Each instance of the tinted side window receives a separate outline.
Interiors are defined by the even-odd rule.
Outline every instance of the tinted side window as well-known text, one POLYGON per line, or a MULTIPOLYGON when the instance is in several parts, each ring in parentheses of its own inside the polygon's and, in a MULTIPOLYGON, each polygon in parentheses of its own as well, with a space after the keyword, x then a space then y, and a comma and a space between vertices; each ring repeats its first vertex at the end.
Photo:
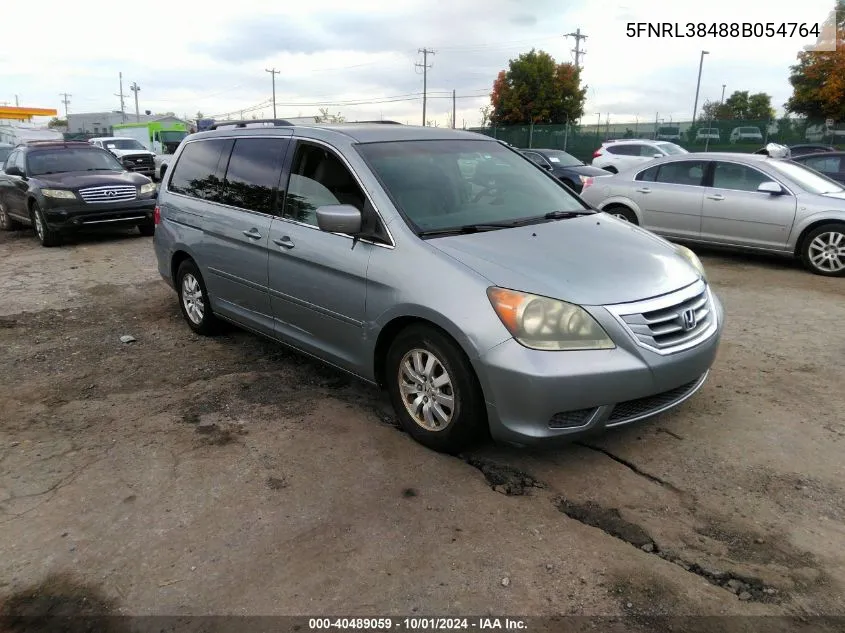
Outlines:
POLYGON ((352 175, 336 155, 325 148, 313 145, 300 144, 293 162, 284 208, 284 217, 293 220, 316 226, 316 208, 325 205, 350 204, 363 212, 366 198, 352 175))
POLYGON ((540 155, 536 153, 532 152, 526 152, 525 155, 527 157, 533 162, 539 165, 543 166, 547 164, 546 160, 540 155))
POLYGON ((652 182, 655 181, 659 169, 659 165, 645 170, 638 173, 635 180, 640 181, 652 182))
POLYGON ((658 149, 654 147, 646 145, 639 145, 639 155, 642 157, 653 157, 657 154, 663 155, 663 153, 658 149))
POLYGON ((677 162, 667 163, 660 165, 656 180, 658 182, 691 186, 701 186, 705 170, 705 161, 679 161, 677 162))
POLYGON ((211 139, 189 143, 185 147, 174 169, 167 188, 173 192, 214 202, 223 202, 223 175, 228 157, 234 141, 230 139, 211 139))
POLYGON ((13 150, 6 159, 5 164, 6 167, 10 167, 17 164, 17 160, 21 152, 17 150, 13 150))
POLYGON ((821 172, 834 173, 838 173, 840 170, 840 157, 836 156, 829 157, 827 156, 822 156, 820 157, 815 157, 804 160, 803 162, 806 166, 821 172))
POLYGON ((763 182, 771 181, 772 178, 756 170, 743 165, 733 163, 721 162, 716 162, 713 175, 713 187, 727 189, 743 191, 756 191, 759 185, 763 182))
POLYGON ((607 147, 607 151, 613 154, 620 155, 636 155, 639 153, 633 149, 639 146, 627 144, 621 145, 609 146, 607 147))
POLYGON ((280 177, 282 164, 289 140, 277 138, 250 138, 236 140, 227 166, 222 203, 271 215, 274 209, 274 200, 280 177))

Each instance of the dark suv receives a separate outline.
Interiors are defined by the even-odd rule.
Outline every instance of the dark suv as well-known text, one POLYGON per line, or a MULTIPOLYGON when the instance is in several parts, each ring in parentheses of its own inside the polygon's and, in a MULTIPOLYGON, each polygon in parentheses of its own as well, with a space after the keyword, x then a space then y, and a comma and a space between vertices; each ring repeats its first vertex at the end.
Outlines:
POLYGON ((109 152, 85 142, 40 141, 19 145, 9 155, 0 176, 0 229, 12 230, 22 225, 33 226, 42 246, 54 246, 61 243, 63 234, 85 227, 137 225, 142 235, 152 235, 154 231, 153 215, 156 198, 156 186, 148 177, 126 171, 122 164, 109 152))

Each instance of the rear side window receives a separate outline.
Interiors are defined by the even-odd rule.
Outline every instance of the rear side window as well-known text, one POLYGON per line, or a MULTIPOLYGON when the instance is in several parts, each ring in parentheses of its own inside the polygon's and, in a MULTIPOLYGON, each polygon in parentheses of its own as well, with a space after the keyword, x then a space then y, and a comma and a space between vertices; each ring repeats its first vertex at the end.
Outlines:
POLYGON ((666 163, 659 166, 659 170, 656 178, 656 182, 685 185, 690 186, 701 186, 704 175, 706 163, 703 161, 677 161, 679 162, 666 163))
POLYGON ((621 144, 619 145, 611 145, 606 148, 609 153, 619 155, 623 155, 634 156, 639 155, 639 149, 640 145, 626 144, 621 144))
POLYGON ((228 162, 222 199, 223 204, 267 214, 273 214, 276 193, 280 178, 282 163, 289 143, 289 139, 273 138, 250 138, 236 140, 228 162))
POLYGON ((806 166, 821 172, 836 173, 840 171, 840 156, 822 156, 820 157, 815 157, 804 160, 803 162, 806 166))
POLYGON ((659 166, 655 166, 640 172, 636 176, 635 180, 640 181, 650 182, 654 182, 656 178, 659 168, 659 166))
POLYGON ((212 139, 189 143, 185 146, 179 159, 173 170, 168 186, 169 191, 213 202, 223 202, 223 176, 227 160, 234 141, 230 139, 212 139))

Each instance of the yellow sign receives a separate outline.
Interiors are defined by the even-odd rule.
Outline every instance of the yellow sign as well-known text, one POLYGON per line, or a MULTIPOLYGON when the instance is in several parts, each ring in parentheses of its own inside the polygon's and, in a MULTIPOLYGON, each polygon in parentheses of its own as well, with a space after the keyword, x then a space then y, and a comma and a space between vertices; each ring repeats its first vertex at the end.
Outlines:
POLYGON ((0 120, 4 119, 25 121, 37 116, 48 116, 52 117, 57 116, 57 109, 41 108, 11 107, 12 106, 0 106, 0 120))

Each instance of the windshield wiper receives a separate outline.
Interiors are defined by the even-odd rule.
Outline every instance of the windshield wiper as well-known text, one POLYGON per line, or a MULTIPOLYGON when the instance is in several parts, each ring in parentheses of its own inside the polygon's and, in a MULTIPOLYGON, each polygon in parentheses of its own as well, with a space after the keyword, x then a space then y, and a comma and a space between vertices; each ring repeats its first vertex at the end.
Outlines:
POLYGON ((115 170, 116 169, 100 167, 102 168, 87 168, 86 171, 117 171, 115 170))
POLYGON ((554 219, 567 219, 583 215, 590 215, 596 212, 592 210, 585 209, 578 211, 567 211, 563 210, 548 212, 542 218, 551 220, 554 219))
POLYGON ((418 235, 422 237, 434 236, 453 235, 469 234, 486 231, 496 230, 518 226, 520 222, 509 221, 507 222, 497 222, 472 224, 455 227, 451 227, 421 231, 418 235))

